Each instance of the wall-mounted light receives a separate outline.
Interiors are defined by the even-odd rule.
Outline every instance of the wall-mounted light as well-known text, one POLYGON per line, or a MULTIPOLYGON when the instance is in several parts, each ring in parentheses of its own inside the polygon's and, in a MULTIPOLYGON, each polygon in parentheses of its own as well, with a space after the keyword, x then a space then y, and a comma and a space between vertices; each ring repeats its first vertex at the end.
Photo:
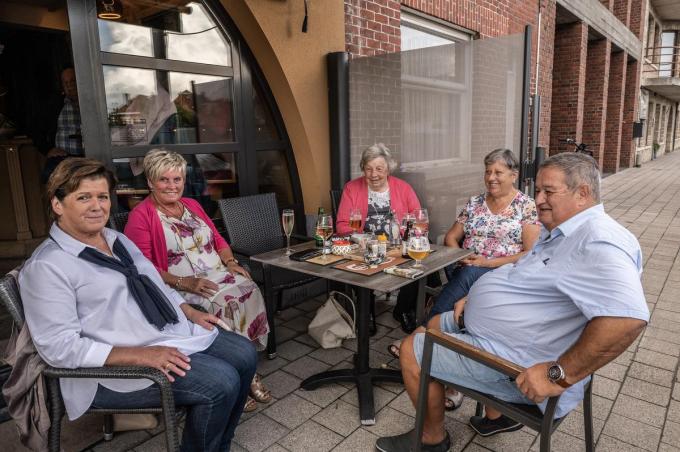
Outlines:
POLYGON ((97 0, 97 6, 98 18, 102 19, 113 20, 117 20, 121 19, 123 11, 123 6, 121 0, 97 0))

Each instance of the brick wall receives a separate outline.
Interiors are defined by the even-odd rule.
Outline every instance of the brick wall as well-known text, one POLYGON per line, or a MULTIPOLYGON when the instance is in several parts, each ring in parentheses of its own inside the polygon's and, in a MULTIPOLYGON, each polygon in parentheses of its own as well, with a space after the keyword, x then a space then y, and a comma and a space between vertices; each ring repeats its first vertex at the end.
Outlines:
POLYGON ((627 26, 631 25, 630 24, 631 6, 631 0, 611 0, 612 6, 610 9, 614 14, 621 22, 627 26))
POLYGON ((633 124, 637 119, 637 113, 639 110, 639 103, 640 63, 637 61, 630 61, 627 63, 626 74, 625 91, 623 111, 623 121, 621 129, 621 139, 619 168, 631 168, 635 163, 635 156, 636 140, 632 138, 633 132, 633 124))
POLYGON ((605 39, 588 42, 586 73, 585 99, 584 110, 583 136, 582 140, 589 145, 594 157, 601 167, 603 162, 605 137, 605 129, 607 114, 607 107, 611 42, 605 39))
POLYGON ((400 12, 401 6, 398 0, 344 0, 345 14, 345 37, 346 49, 352 56, 370 56, 381 53, 392 52, 399 52, 401 44, 400 21, 400 12))
POLYGON ((552 105, 552 115, 550 133, 550 154, 571 150, 566 144, 559 141, 566 138, 573 138, 578 141, 582 141, 585 87, 588 29, 587 25, 580 22, 556 26, 554 57, 561 64, 553 66, 552 105))
POLYGON ((603 171, 609 173, 617 172, 619 168, 619 164, 621 143, 621 134, 624 106, 624 98, 626 82, 627 60, 627 54, 622 51, 611 53, 610 68, 610 73, 607 114, 607 118, 603 167, 603 171))

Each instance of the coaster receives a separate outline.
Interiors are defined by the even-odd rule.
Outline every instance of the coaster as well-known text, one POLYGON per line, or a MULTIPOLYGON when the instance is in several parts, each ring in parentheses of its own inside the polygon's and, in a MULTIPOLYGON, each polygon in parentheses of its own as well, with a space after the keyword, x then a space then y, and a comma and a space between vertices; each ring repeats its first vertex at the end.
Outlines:
POLYGON ((334 266, 335 268, 343 270, 368 276, 370 276, 383 271, 383 269, 393 266, 399 265, 408 260, 401 257, 394 257, 388 256, 384 262, 379 265, 372 267, 364 263, 365 262, 352 261, 340 263, 334 266))
POLYGON ((313 263, 319 265, 325 266, 336 263, 347 258, 345 256, 329 254, 324 256, 317 256, 306 260, 305 262, 313 263))

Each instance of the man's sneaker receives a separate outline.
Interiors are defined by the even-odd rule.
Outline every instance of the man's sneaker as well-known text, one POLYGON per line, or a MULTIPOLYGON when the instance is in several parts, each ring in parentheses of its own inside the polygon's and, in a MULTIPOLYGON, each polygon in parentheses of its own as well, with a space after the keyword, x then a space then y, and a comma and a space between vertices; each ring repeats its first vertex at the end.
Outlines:
POLYGON ((501 415, 499 418, 492 420, 484 416, 472 416, 469 422, 472 428, 481 436, 486 437, 494 435, 498 433, 515 431, 520 429, 524 426, 522 424, 508 417, 501 415))
MULTIPOLYGON (((376 449, 381 452, 409 452, 413 451, 413 441, 415 430, 410 431, 400 435, 388 437, 381 437, 376 442, 376 449)), ((446 434, 445 438, 440 443, 433 445, 428 445, 422 444, 420 449, 424 452, 447 452, 451 446, 451 441, 448 432, 445 432, 446 434)))

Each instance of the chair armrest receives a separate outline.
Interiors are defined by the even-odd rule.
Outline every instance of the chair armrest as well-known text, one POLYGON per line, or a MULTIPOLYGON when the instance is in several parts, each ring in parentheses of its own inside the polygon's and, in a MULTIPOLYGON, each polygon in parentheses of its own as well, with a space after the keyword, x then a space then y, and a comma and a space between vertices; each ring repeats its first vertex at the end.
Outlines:
POLYGON ((141 378, 150 380, 162 387, 169 386, 170 383, 165 374, 159 370, 151 367, 131 366, 117 366, 73 369, 59 368, 48 366, 43 372, 46 377, 53 378, 95 378, 106 379, 110 378, 119 379, 137 379, 141 378))
POLYGON ((466 342, 453 337, 438 330, 429 329, 425 332, 432 340, 435 343, 443 347, 454 351, 466 357, 502 373, 514 379, 521 373, 524 372, 525 368, 505 359, 474 346, 466 342))

